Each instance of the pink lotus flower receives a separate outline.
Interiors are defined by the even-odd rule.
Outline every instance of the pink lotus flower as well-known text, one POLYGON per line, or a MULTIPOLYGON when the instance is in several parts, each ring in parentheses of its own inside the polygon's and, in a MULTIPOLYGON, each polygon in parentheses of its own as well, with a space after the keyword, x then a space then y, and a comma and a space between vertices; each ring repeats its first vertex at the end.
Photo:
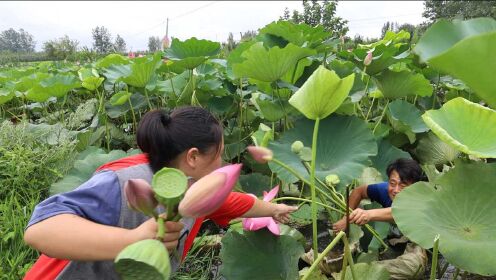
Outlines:
POLYGON ((126 182, 124 188, 125 193, 128 202, 128 206, 132 209, 143 213, 149 216, 156 216, 155 209, 158 205, 158 201, 155 199, 153 191, 149 183, 142 179, 131 179, 126 182))
POLYGON ((264 147, 256 146, 250 146, 247 148, 253 159, 259 163, 266 163, 271 160, 272 160, 273 156, 273 152, 269 149, 264 147))
POLYGON ((164 36, 162 40, 162 44, 163 48, 164 49, 168 48, 170 44, 170 41, 168 37, 166 36, 164 36))
POLYGON ((135 53, 133 52, 129 52, 128 54, 128 58, 135 58, 135 53))
POLYGON ((220 208, 234 187, 240 175, 242 164, 232 164, 220 168, 205 176, 196 182, 187 190, 185 195, 179 205, 179 213, 184 217, 189 217, 196 218, 205 216, 220 208))
MULTIPOLYGON (((276 222, 272 217, 261 217, 257 218, 246 218, 242 219, 243 230, 255 231, 260 229, 266 227, 275 235, 280 235, 280 231, 279 227, 276 222)), ((270 190, 268 193, 264 191, 263 196, 263 200, 268 202, 272 200, 277 194, 279 189, 279 185, 270 190)))
POLYGON ((364 59, 364 62, 363 62, 365 66, 367 66, 371 64, 373 57, 372 51, 369 51, 364 59))

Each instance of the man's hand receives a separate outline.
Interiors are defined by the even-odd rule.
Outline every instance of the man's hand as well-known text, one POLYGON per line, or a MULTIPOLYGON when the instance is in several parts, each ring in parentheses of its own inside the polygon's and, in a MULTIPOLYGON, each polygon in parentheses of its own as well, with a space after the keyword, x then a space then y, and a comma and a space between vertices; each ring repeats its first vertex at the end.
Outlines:
POLYGON ((332 225, 332 229, 334 233, 338 233, 340 231, 345 231, 346 227, 346 217, 344 217, 332 225))
POLYGON ((274 204, 275 206, 273 217, 275 220, 281 223, 287 223, 289 220, 289 214, 297 210, 299 208, 296 206, 290 206, 283 204, 274 204))
POLYGON ((358 208, 352 211, 349 216, 350 222, 361 226, 362 225, 366 224, 370 221, 371 217, 370 213, 368 210, 360 209, 362 208, 358 208))
MULTIPOLYGON (((181 222, 176 222, 166 221, 165 224, 165 234, 163 242, 168 251, 171 252, 176 248, 178 244, 178 240, 180 236, 180 232, 184 226, 181 222)), ((145 222, 135 229, 133 230, 136 235, 137 241, 147 239, 155 239, 157 235, 158 225, 154 218, 151 218, 145 222)))

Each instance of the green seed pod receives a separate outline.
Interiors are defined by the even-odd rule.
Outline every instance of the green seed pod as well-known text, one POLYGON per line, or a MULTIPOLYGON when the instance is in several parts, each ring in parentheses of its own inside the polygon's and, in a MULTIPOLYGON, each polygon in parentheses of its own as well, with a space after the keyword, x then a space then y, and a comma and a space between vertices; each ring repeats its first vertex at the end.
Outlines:
POLYGON ((128 246, 118 254, 114 262, 115 269, 123 280, 139 279, 162 280, 169 279, 171 271, 171 267, 168 252, 163 243, 157 240, 151 239, 148 239, 139 241, 128 246))
POLYGON ((294 141, 291 146, 291 151, 296 154, 300 153, 300 151, 304 148, 304 144, 301 141, 297 140, 299 141, 294 141))
POLYGON ((325 177, 325 183, 330 186, 335 186, 340 183, 340 178, 335 174, 331 174, 325 177))

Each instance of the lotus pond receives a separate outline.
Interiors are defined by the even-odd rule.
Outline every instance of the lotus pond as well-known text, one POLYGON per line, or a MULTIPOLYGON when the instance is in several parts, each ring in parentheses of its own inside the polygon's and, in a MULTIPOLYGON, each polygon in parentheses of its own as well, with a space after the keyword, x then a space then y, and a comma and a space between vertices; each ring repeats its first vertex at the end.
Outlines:
MULTIPOLYGON (((322 28, 282 21, 274 22, 262 28, 254 39, 241 43, 229 53, 221 51, 220 43, 193 38, 182 41, 173 38, 169 49, 134 59, 113 53, 99 60, 74 63, 44 62, 24 67, 0 68, 0 192, 1 274, 4 279, 20 279, 38 255, 22 243, 22 233, 34 206, 49 195, 71 190, 86 180, 103 163, 137 153, 135 138, 137 124, 145 112, 155 108, 171 109, 185 105, 201 106, 212 112, 223 123, 225 145, 224 162, 243 165, 234 190, 253 194, 261 198, 278 184, 275 201, 299 206, 287 225, 278 225, 279 236, 264 228, 252 231, 244 229, 241 220, 232 221, 229 227, 220 229, 207 221, 191 252, 178 271, 170 275, 166 268, 153 267, 161 272, 159 279, 326 279, 495 279, 496 271, 496 211, 493 207, 496 195, 496 50, 496 20, 487 17, 463 21, 439 21, 432 25, 415 45, 410 44, 408 31, 388 32, 377 42, 346 49, 342 41, 322 28), (396 226, 381 222, 372 222, 363 226, 351 225, 348 232, 332 233, 332 225, 348 211, 346 196, 357 186, 387 181, 386 166, 397 158, 413 158, 419 162, 428 180, 410 185, 393 200, 392 211, 396 226), (398 257, 403 267, 415 259, 421 264, 408 277, 392 268, 391 260, 398 257), (258 161, 248 151, 249 146, 269 148, 273 156, 258 161), (393 238, 386 238, 394 228, 401 234, 393 238)), ((154 191, 169 194, 171 187, 176 193, 159 203, 179 203, 182 193, 168 183, 186 184, 187 180, 180 175, 172 180, 160 178, 158 172, 153 184, 154 191)), ((380 207, 377 203, 366 202, 361 206, 368 209, 380 207)))

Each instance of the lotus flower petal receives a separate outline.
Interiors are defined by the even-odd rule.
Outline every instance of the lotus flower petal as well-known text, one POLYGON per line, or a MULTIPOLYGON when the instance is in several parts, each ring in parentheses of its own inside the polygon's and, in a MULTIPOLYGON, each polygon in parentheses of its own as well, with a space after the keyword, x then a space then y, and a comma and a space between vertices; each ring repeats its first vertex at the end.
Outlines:
POLYGON ((150 185, 146 180, 140 179, 131 179, 126 182, 124 188, 128 203, 129 207, 134 210, 141 212, 149 216, 153 216, 155 208, 158 206, 158 201, 155 199, 154 194, 150 185))
POLYGON ((235 164, 222 167, 205 176, 196 182, 187 190, 185 195, 179 205, 179 212, 182 216, 196 218, 205 216, 217 210, 224 202, 234 187, 240 175, 242 164, 235 164))
POLYGON ((278 225, 275 221, 274 219, 270 218, 270 221, 267 227, 274 235, 280 235, 280 230, 278 225))
POLYGON ((277 195, 279 190, 279 186, 278 185, 271 190, 268 193, 264 191, 263 196, 263 200, 266 201, 270 201, 277 195))
POLYGON ((250 146, 247 148, 249 153, 250 153, 254 160, 260 163, 266 163, 271 160, 272 160, 273 156, 273 152, 269 149, 264 147, 256 146, 250 146))
POLYGON ((371 64, 373 57, 372 51, 369 51, 364 59, 364 62, 363 62, 365 66, 367 66, 371 64))

